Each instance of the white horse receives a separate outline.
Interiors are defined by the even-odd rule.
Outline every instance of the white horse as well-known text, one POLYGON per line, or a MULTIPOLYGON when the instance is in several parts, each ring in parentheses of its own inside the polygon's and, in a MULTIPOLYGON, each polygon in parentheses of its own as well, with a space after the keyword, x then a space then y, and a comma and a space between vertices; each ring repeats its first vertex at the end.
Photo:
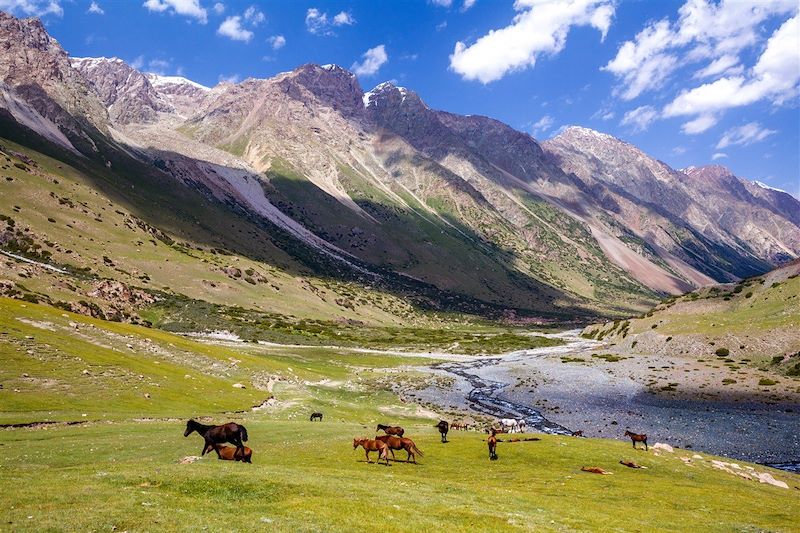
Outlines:
POLYGON ((517 420, 513 419, 501 419, 499 422, 502 428, 508 433, 514 433, 519 432, 519 428, 517 420))
POLYGON ((521 419, 517 421, 518 431, 521 433, 525 433, 527 428, 527 425, 525 419, 521 419))

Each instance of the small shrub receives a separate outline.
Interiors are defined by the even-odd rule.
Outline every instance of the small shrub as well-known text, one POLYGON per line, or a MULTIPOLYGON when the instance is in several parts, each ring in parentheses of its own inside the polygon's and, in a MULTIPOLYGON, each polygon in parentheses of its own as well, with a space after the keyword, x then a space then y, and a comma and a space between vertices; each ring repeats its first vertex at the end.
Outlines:
POLYGON ((658 324, 653 324, 652 326, 651 324, 651 329, 656 329, 658 326, 658 324))
POLYGON ((776 365, 782 362, 783 360, 783 356, 774 356, 773 358, 772 356, 771 363, 772 365, 776 365))
POLYGON ((730 354, 729 349, 722 347, 724 348, 718 348, 715 352, 716 355, 722 357, 726 357, 730 354))
POLYGON ((722 384, 725 385, 734 384, 738 382, 735 379, 727 378, 726 378, 722 380, 722 384))
POLYGON ((778 383, 777 381, 767 378, 761 378, 758 383, 759 386, 772 386, 778 383))
POLYGON ((733 293, 735 293, 737 294, 742 292, 743 288, 743 286, 742 285, 738 285, 733 289, 733 293))
POLYGON ((634 340, 631 345, 631 348, 633 348, 637 345, 638 341, 636 340, 634 340))
POLYGON ((753 296, 753 292, 749 292, 745 294, 745 298, 751 298, 753 296))
POLYGON ((673 338, 674 337, 670 336, 666 338, 666 342, 670 342, 673 338))

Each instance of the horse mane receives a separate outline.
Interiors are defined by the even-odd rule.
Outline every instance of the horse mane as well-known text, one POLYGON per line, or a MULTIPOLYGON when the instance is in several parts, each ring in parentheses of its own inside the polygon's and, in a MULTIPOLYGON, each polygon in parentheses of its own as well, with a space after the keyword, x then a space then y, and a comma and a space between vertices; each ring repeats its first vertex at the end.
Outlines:
POLYGON ((202 435, 211 428, 215 426, 211 425, 205 425, 200 423, 193 419, 191 419, 187 422, 187 426, 192 428, 193 430, 202 435))

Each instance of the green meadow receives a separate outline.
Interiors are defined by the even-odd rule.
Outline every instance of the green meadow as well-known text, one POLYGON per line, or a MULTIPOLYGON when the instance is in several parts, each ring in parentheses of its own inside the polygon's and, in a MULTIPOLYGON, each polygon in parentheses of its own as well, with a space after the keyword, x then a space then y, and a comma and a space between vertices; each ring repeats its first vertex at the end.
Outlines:
POLYGON ((227 346, 205 344, 158 330, 91 319, 46 306, 0 298, 0 418, 4 424, 56 421, 81 424, 48 424, 4 429, 0 441, 0 530, 107 531, 206 530, 347 531, 389 528, 405 531, 794 531, 800 506, 800 476, 758 467, 789 483, 789 490, 748 480, 711 468, 709 455, 686 464, 678 458, 695 452, 657 453, 631 449, 630 442, 541 435, 538 442, 500 442, 498 462, 488 460, 484 433, 450 432, 450 442, 442 445, 432 417, 424 410, 400 400, 393 384, 411 388, 430 379, 419 367, 428 359, 326 348, 272 347, 244 343, 227 346), (182 436, 188 416, 216 422, 232 420, 248 426, 253 465, 218 461, 214 455, 183 465, 181 459, 199 454, 203 441, 196 435, 182 436), (401 424, 425 454, 417 465, 404 463, 404 451, 388 466, 366 463, 363 450, 352 450, 353 436, 372 436, 377 422, 401 424), (597 466, 613 473, 605 476, 580 471, 582 466, 597 466), (325 414, 324 422, 308 422, 309 413, 318 410, 325 414), (618 461, 635 461, 646 469, 629 469, 618 461), (272 394, 274 404, 252 411, 272 394))

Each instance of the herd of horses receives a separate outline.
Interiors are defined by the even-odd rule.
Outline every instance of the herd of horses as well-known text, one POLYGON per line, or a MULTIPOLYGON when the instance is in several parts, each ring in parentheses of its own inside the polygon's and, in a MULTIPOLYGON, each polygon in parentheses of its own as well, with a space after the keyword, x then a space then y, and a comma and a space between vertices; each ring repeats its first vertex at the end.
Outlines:
MULTIPOLYGON (((243 444, 249 439, 246 428, 242 425, 232 422, 221 425, 204 425, 191 418, 186 425, 184 437, 188 437, 192 432, 196 432, 205 440, 201 456, 214 450, 219 460, 229 460, 252 463, 252 450, 243 444), (226 443, 234 444, 234 448, 223 445, 226 443)), ((384 435, 378 435, 373 439, 362 437, 353 437, 353 450, 360 446, 364 449, 367 463, 371 463, 370 452, 378 452, 377 464, 384 460, 388 467, 390 453, 395 461, 395 451, 404 450, 407 454, 406 462, 416 463, 417 455, 424 456, 423 452, 416 445, 413 440, 404 436, 405 430, 400 426, 390 426, 378 423, 375 431, 383 431, 384 435)), ((489 460, 497 460, 498 456, 496 452, 499 433, 513 433, 524 432, 526 428, 525 420, 501 419, 499 429, 494 427, 486 428, 489 460)), ((448 442, 447 435, 450 429, 468 430, 474 428, 466 423, 456 422, 450 423, 444 420, 433 426, 439 430, 442 444, 448 442)), ((624 435, 630 438, 635 450, 637 442, 642 442, 648 451, 647 434, 637 434, 626 430, 624 435)), ((310 421, 322 421, 323 413, 315 412, 310 416, 310 421)), ((583 436, 581 431, 572 433, 573 436, 583 436)))

